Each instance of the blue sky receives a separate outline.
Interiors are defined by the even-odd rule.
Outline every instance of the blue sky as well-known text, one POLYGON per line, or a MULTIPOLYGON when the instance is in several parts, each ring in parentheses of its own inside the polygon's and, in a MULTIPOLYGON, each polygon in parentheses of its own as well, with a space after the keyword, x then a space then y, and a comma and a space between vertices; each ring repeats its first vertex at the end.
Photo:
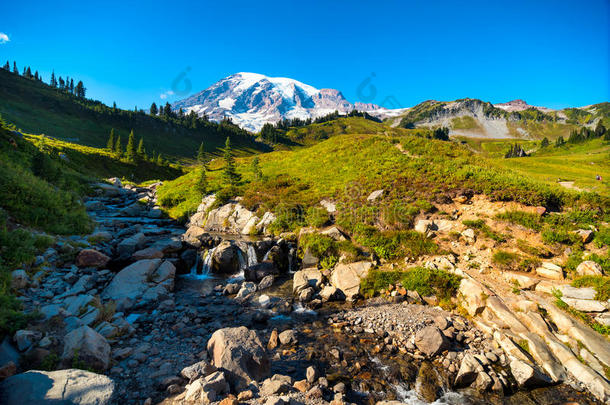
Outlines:
POLYGON ((172 83, 178 78, 188 78, 192 94, 233 73, 246 71, 293 78, 319 88, 330 87, 340 89, 348 100, 382 103, 407 107, 428 99, 447 100, 470 97, 498 103, 521 97, 531 104, 555 107, 580 106, 610 100, 609 65, 609 1, 515 0, 508 2, 480 1, 317 1, 217 2, 149 1, 139 4, 124 0, 103 2, 35 1, 6 1, 0 8, 0 32, 8 36, 8 42, 0 38, 0 62, 16 60, 20 69, 26 64, 40 71, 47 82, 53 68, 57 74, 83 79, 88 90, 88 96, 126 108, 148 108, 150 102, 176 101, 176 95, 161 99, 173 87, 182 91, 186 82, 172 83))

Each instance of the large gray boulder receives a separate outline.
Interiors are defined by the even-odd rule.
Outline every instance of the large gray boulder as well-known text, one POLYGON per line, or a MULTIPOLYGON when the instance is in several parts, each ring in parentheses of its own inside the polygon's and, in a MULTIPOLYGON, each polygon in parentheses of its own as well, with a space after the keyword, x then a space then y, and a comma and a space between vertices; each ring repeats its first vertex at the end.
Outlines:
POLYGON ((603 275, 603 271, 602 267, 598 263, 591 261, 583 261, 578 265, 576 269, 576 273, 580 275, 603 275))
POLYGON ((367 276, 369 271, 373 266, 372 262, 362 261, 360 262, 345 264, 338 264, 332 273, 330 279, 331 284, 343 292, 347 300, 353 300, 359 292, 361 280, 367 276))
POLYGON ((138 233, 121 241, 117 246, 117 252, 119 259, 124 260, 129 259, 135 251, 143 248, 147 241, 146 236, 142 233, 138 233))
POLYGON ((88 326, 82 326, 66 334, 64 341, 64 350, 61 358, 63 366, 73 366, 74 363, 97 370, 106 370, 110 362, 110 346, 104 337, 88 326))
POLYGON ((418 331, 415 335, 415 345, 421 352, 430 357, 437 355, 444 350, 448 349, 450 345, 448 340, 439 328, 435 326, 428 326, 418 331))
POLYGON ((212 360, 212 364, 217 368, 225 370, 227 379, 234 390, 238 392, 246 388, 250 381, 255 380, 260 380, 268 376, 270 371, 270 363, 265 350, 256 332, 243 327, 220 329, 214 332, 207 344, 207 349, 212 360))
POLYGON ((150 290, 149 294, 158 295, 157 287, 161 286, 166 292, 173 290, 173 282, 175 275, 175 267, 171 262, 158 259, 144 259, 136 262, 125 268, 115 275, 113 279, 103 292, 102 297, 118 301, 119 300, 129 299, 135 301, 142 297, 150 290))
POLYGON ((213 254, 212 259, 211 268, 214 273, 233 274, 238 272, 240 268, 239 261, 239 248, 229 241, 223 241, 218 245, 213 254))
POLYGON ((68 369, 49 372, 43 371, 30 371, 12 376, 0 383, 0 403, 4 405, 26 405, 103 405, 111 403, 111 398, 114 392, 114 382, 106 376, 86 371, 75 369, 68 369))

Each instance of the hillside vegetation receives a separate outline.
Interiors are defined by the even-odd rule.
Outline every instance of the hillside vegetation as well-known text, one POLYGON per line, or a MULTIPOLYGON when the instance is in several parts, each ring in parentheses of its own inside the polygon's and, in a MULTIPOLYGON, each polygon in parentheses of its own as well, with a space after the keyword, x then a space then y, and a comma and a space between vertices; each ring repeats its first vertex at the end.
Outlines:
POLYGON ((93 147, 102 147, 106 144, 110 131, 114 128, 116 135, 121 136, 124 144, 132 129, 137 138, 143 137, 146 149, 150 152, 154 151, 170 157, 192 158, 201 142, 205 143, 207 152, 215 154, 222 145, 227 136, 231 137, 238 154, 269 150, 266 145, 255 142, 254 137, 247 132, 227 122, 219 124, 203 120, 189 121, 185 118, 154 116, 148 114, 141 110, 134 112, 106 106, 102 102, 77 97, 69 93, 50 86, 40 81, 23 77, 0 68, 0 114, 8 121, 14 124, 25 132, 45 135, 93 147))

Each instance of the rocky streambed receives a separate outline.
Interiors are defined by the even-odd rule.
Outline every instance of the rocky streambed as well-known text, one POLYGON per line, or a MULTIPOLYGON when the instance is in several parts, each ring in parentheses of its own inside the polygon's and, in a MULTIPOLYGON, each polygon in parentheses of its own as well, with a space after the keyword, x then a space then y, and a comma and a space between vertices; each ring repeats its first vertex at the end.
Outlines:
POLYGON ((92 236, 63 239, 37 259, 42 269, 33 275, 17 273, 13 280, 27 311, 40 315, 2 344, 0 355, 0 399, 7 404, 22 403, 26 393, 33 403, 40 395, 70 403, 164 404, 237 403, 371 404, 470 403, 597 403, 595 398, 564 383, 552 383, 524 361, 516 365, 492 335, 477 328, 470 320, 428 304, 413 291, 390 298, 344 301, 356 297, 354 277, 372 266, 368 263, 347 264, 333 275, 326 275, 296 257, 296 240, 288 235, 278 238, 245 236, 255 229, 262 231, 273 219, 271 213, 260 219, 244 212, 237 203, 211 211, 211 229, 202 228, 210 201, 192 219, 187 230, 162 215, 155 203, 155 188, 123 187, 117 181, 99 186, 99 194, 85 202, 98 226, 92 236), (20 373, 26 370, 57 369, 61 370, 20 373))

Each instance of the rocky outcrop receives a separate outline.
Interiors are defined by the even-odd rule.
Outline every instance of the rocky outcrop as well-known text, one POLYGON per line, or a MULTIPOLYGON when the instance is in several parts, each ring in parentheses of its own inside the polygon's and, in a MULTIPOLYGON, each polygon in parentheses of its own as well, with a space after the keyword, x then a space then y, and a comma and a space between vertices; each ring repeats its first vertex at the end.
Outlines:
POLYGON ((597 263, 592 261, 583 261, 578 265, 576 269, 576 273, 580 275, 603 275, 603 270, 601 266, 597 263))
POLYGON ((330 279, 330 283, 338 289, 342 291, 347 300, 353 300, 359 293, 360 285, 360 281, 367 276, 369 271, 374 265, 370 262, 363 261, 346 264, 341 263, 336 266, 331 275, 330 279))
POLYGON ((258 381, 269 375, 270 369, 270 363, 265 350, 256 332, 252 331, 247 328, 243 327, 220 329, 214 332, 208 342, 207 347, 208 352, 212 360, 212 364, 218 368, 226 371, 227 379, 234 390, 239 391, 244 389, 250 381, 254 380, 258 381))
POLYGON ((28 371, 24 373, 15 375, 0 383, 0 403, 7 405, 40 404, 77 405, 103 405, 110 404, 115 388, 114 382, 106 376, 78 369, 68 369, 49 372, 43 371, 28 371))
POLYGON ((167 293, 173 290, 175 271, 175 267, 171 262, 158 259, 147 259, 138 261, 120 271, 114 277, 102 294, 103 298, 111 299, 117 301, 128 299, 128 300, 135 301, 146 295, 147 301, 155 300, 167 293))
POLYGON ((223 241, 218 245, 214 251, 212 258, 211 268, 214 273, 231 274, 235 274, 240 270, 239 251, 238 247, 230 241, 223 241))
POLYGON ((197 212, 190 219, 188 224, 189 232, 191 239, 201 232, 218 232, 247 235, 259 233, 267 233, 267 229, 276 219, 275 215, 270 212, 266 212, 261 219, 253 212, 249 210, 237 201, 232 201, 217 208, 211 209, 215 201, 215 196, 205 196, 197 212), (193 228, 200 229, 200 231, 192 230, 193 228))

